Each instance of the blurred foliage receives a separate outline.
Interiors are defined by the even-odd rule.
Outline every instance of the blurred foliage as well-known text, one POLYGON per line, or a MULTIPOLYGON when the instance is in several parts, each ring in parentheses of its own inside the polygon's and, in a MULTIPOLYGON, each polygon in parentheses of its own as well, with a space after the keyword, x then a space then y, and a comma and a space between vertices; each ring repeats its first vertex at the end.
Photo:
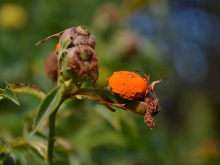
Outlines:
MULTIPOLYGON (((220 163, 219 147, 220 129, 219 117, 220 101, 220 55, 220 2, 216 0, 174 0, 137 0, 111 1, 103 0, 91 1, 87 0, 77 1, 55 1, 1 0, 0 5, 0 89, 5 87, 5 81, 12 83, 23 83, 36 84, 43 92, 48 93, 54 86, 53 82, 45 77, 43 69, 44 59, 49 53, 54 51, 58 40, 53 39, 35 48, 35 43, 48 36, 73 26, 83 25, 89 28, 96 38, 97 44, 96 51, 98 55, 100 76, 96 86, 107 86, 106 78, 110 77, 114 71, 125 70, 131 71, 135 69, 151 75, 151 81, 165 77, 169 78, 155 87, 155 92, 160 101, 162 112, 156 117, 157 121, 156 126, 152 132, 144 123, 143 117, 123 111, 111 112, 104 107, 88 100, 67 100, 57 114, 56 133, 58 137, 56 147, 56 164, 91 165, 100 164, 113 165, 180 164, 206 165, 220 163)), ((0 100, 0 145, 1 159, 8 151, 10 145, 16 137, 22 138, 35 143, 39 148, 45 144, 48 131, 45 122, 41 127, 40 132, 33 136, 29 136, 30 127, 32 123, 32 117, 35 113, 35 109, 40 101, 32 96, 21 94, 17 96, 21 105, 19 107, 7 100, 0 100)), ((42 148, 37 150, 30 145, 18 147, 14 147, 5 164, 22 164, 43 164, 42 148)))

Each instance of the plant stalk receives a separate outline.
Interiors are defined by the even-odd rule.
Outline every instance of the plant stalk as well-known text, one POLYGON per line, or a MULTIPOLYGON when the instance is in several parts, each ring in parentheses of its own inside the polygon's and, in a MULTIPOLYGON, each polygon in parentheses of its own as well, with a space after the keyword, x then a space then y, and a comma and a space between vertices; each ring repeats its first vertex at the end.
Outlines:
POLYGON ((49 131, 48 144, 48 148, 47 155, 48 159, 47 162, 48 160, 48 165, 53 165, 53 156, 54 144, 56 140, 57 137, 55 133, 55 126, 56 114, 60 106, 63 102, 66 99, 62 99, 59 105, 53 112, 49 117, 49 131))

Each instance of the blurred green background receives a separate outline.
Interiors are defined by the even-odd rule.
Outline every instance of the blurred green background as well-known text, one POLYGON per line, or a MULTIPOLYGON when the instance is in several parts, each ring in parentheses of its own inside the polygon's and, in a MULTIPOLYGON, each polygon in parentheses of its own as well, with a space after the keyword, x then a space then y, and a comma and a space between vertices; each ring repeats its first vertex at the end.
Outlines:
MULTIPOLYGON (((103 106, 89 100, 68 100, 58 113, 56 131, 58 137, 63 139, 68 149, 68 158, 72 165, 83 164, 90 165, 174 165, 178 164, 189 165, 215 165, 220 164, 219 145, 220 132, 219 113, 220 105, 220 0, 114 0, 110 1, 104 0, 59 1, 1 0, 0 5, 0 88, 5 88, 5 81, 12 83, 24 83, 35 84, 45 93, 49 92, 54 86, 51 80, 46 77, 43 70, 44 60, 47 54, 55 50, 58 39, 51 39, 35 48, 35 43, 53 34, 71 27, 82 25, 88 27, 95 36, 97 43, 96 51, 98 55, 100 76, 96 86, 107 86, 106 78, 110 77, 114 71, 126 70, 131 71, 135 69, 151 75, 151 81, 157 80, 164 77, 168 77, 168 79, 155 86, 155 92, 160 101, 162 112, 156 117, 157 123, 152 132, 144 123, 144 117, 119 110, 114 113, 110 112, 103 106)), ((16 137, 23 137, 24 133, 22 121, 23 117, 37 107, 40 102, 37 98, 19 93, 18 98, 22 105, 18 106, 7 100, 0 101, 0 139, 5 143, 9 142, 16 137)), ((30 157, 20 157, 20 164, 30 164, 30 157)), ((18 157, 19 153, 14 152, 14 157, 18 157)), ((47 135, 47 130, 43 132, 47 135)))

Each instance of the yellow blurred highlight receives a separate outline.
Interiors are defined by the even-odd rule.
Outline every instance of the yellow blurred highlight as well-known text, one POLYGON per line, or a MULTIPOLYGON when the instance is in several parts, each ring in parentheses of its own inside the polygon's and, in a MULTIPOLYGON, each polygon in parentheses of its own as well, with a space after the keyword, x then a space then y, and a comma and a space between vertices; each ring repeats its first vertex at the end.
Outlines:
POLYGON ((26 26, 29 20, 29 16, 27 10, 23 7, 16 4, 8 3, 9 4, 5 4, 0 7, 0 28, 4 29, 5 30, 12 30, 16 29, 17 30, 21 29, 26 26))

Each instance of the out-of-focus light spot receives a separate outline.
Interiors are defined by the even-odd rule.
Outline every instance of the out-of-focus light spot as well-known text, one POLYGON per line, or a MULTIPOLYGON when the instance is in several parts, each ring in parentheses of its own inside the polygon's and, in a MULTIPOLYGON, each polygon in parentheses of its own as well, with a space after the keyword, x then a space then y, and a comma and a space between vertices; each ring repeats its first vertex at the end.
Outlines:
POLYGON ((4 29, 5 30, 20 29, 24 27, 28 22, 29 18, 27 10, 23 7, 15 4, 11 4, 9 3, 1 6, 0 11, 0 28, 4 29))
POLYGON ((100 6, 97 10, 94 16, 94 20, 92 24, 92 26, 99 31, 103 31, 107 29, 112 26, 117 24, 119 16, 119 12, 117 6, 115 4, 107 3, 105 4, 100 6))
POLYGON ((217 152, 218 154, 216 142, 212 139, 205 139, 201 144, 200 149, 202 157, 208 160, 211 160, 217 157, 217 152))
POLYGON ((138 31, 145 34, 153 34, 155 30, 156 29, 154 20, 151 19, 151 17, 149 17, 143 12, 139 12, 135 14, 134 14, 132 18, 131 23, 137 31, 138 31))
POLYGON ((208 69, 208 65, 207 58, 205 54, 201 48, 197 44, 186 42, 181 42, 179 46, 174 52, 174 65, 177 72, 180 77, 184 80, 189 83, 193 83, 202 79, 206 74, 208 69))
POLYGON ((175 18, 174 22, 176 25, 176 27, 179 32, 183 38, 191 40, 191 41, 195 41, 202 44, 207 44, 209 40, 209 37, 211 33, 211 24, 207 13, 206 13, 200 9, 193 8, 189 8, 189 9, 184 10, 176 13, 174 16, 175 18))
POLYGON ((209 37, 209 46, 218 46, 220 42, 220 35, 219 31, 220 27, 220 20, 218 16, 214 14, 210 14, 209 17, 209 19, 211 23, 211 30, 212 32, 210 36, 209 37))

